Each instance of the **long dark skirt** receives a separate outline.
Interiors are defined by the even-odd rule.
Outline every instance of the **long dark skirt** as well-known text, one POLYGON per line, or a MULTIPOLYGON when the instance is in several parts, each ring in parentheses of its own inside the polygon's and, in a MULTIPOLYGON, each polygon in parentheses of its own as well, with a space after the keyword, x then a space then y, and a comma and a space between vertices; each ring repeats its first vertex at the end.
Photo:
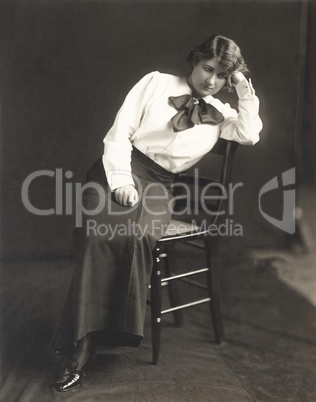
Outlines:
POLYGON ((101 158, 88 170, 86 183, 93 182, 101 186, 102 193, 91 186, 85 190, 83 204, 86 209, 93 210, 104 200, 106 205, 97 215, 85 215, 81 227, 76 229, 74 239, 76 258, 76 266, 61 318, 58 324, 52 343, 53 348, 69 348, 90 332, 103 345, 121 346, 126 345, 137 346, 143 338, 143 332, 147 295, 152 266, 152 250, 157 240, 161 238, 166 227, 171 218, 171 195, 170 188, 175 176, 161 167, 135 148, 132 154, 132 170, 140 197, 139 203, 134 207, 124 207, 115 202, 114 194, 109 191, 101 158))

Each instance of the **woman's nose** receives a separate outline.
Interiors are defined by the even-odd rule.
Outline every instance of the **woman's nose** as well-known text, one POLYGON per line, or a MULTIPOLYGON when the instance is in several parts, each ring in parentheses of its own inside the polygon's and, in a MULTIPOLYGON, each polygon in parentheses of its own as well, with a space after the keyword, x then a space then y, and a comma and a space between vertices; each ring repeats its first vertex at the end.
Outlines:
POLYGON ((207 79, 207 82, 210 84, 214 84, 215 82, 215 74, 211 74, 213 75, 209 75, 207 79))

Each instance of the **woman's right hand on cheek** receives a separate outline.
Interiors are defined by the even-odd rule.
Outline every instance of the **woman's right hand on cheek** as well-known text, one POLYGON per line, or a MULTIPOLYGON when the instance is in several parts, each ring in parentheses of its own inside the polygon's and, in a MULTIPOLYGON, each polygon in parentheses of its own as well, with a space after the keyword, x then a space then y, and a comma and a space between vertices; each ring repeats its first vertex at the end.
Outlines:
POLYGON ((136 189, 133 185, 126 185, 120 187, 115 190, 115 199, 117 203, 123 206, 131 207, 135 205, 138 201, 139 197, 138 198, 138 193, 136 189))

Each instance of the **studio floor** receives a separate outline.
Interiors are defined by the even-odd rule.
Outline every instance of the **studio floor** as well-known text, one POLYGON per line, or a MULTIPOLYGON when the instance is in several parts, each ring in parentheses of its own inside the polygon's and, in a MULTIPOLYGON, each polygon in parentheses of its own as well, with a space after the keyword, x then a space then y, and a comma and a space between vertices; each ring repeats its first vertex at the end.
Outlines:
MULTIPOLYGON (((220 345, 215 344, 208 307, 203 305, 184 311, 185 325, 181 328, 174 327, 172 315, 166 316, 163 323, 160 362, 156 367, 151 364, 150 316, 146 318, 145 337, 140 349, 124 348, 113 351, 100 350, 81 388, 62 394, 56 393, 50 385, 52 377, 47 364, 46 353, 50 337, 61 309, 73 268, 73 261, 69 259, 50 261, 43 260, 4 264, 2 271, 2 380, 1 401, 93 401, 200 401, 228 402, 265 401, 316 401, 316 309, 315 294, 311 290, 316 281, 315 272, 315 253, 264 260, 255 263, 246 259, 233 266, 223 268, 222 274, 224 319, 227 341, 220 345)), ((194 263, 200 258, 201 250, 185 248, 182 253, 185 257, 181 266, 194 263)))

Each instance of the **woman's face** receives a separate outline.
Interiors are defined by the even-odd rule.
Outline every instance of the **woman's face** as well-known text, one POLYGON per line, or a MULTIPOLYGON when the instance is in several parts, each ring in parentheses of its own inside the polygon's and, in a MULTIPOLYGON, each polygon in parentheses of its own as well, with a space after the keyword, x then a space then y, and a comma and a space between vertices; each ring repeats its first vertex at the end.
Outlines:
POLYGON ((191 74, 188 79, 188 82, 192 90, 192 95, 195 97, 204 97, 210 95, 214 95, 218 92, 225 86, 228 75, 224 69, 221 66, 216 58, 211 59, 199 61, 194 67, 191 74))

